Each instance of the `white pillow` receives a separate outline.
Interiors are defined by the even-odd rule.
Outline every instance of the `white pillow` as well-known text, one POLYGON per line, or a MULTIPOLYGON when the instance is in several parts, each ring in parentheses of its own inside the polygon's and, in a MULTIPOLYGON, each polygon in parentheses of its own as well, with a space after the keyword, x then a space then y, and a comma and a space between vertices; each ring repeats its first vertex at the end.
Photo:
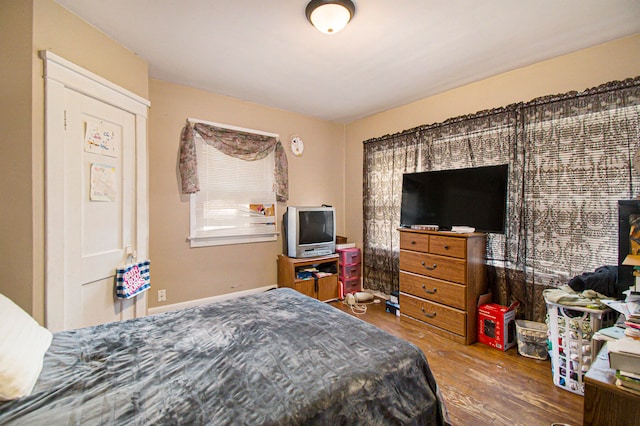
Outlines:
POLYGON ((0 400, 10 400, 30 394, 38 378, 42 368, 44 355, 49 347, 52 340, 52 333, 38 324, 32 317, 4 295, 0 294, 0 400))

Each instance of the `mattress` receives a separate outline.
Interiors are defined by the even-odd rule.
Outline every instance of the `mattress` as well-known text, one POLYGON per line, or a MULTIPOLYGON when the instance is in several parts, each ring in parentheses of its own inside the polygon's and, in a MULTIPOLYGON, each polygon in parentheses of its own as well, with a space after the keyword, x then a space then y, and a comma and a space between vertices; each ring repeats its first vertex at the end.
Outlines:
POLYGON ((255 295, 143 318, 57 333, 45 357, 43 370, 31 395, 14 401, 0 403, 0 424, 89 424, 93 425, 200 424, 243 425, 356 424, 368 425, 397 424, 436 425, 448 423, 445 407, 423 352, 415 346, 344 312, 289 289, 277 289, 255 295))

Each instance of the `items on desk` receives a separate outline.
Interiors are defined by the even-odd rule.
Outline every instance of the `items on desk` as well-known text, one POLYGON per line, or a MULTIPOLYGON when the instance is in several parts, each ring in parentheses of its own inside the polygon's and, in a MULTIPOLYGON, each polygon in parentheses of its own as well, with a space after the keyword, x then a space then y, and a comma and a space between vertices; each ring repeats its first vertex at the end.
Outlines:
POLYGON ((633 373, 617 370, 616 373, 616 386, 624 390, 632 391, 632 392, 640 394, 640 379, 638 375, 633 375, 633 373))
POLYGON ((625 336, 625 337, 619 339, 608 343, 609 355, 609 361, 611 369, 627 371, 636 374, 640 374, 640 341, 625 336))
POLYGON ((640 340, 636 340, 627 336, 624 336, 619 339, 608 343, 609 363, 610 367, 616 370, 616 379, 615 384, 619 388, 633 392, 640 393, 640 340))

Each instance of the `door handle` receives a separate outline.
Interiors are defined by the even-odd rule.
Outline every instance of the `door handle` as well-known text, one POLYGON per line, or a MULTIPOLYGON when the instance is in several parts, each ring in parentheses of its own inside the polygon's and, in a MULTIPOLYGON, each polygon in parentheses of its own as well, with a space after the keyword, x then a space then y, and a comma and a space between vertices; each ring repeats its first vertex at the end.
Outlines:
POLYGON ((129 246, 125 246, 125 250, 126 262, 128 262, 132 263, 136 261, 137 257, 137 253, 136 249, 132 246, 128 245, 129 246))
POLYGON ((437 288, 433 288, 433 290, 431 290, 427 289, 425 285, 423 283, 422 287, 425 292, 429 294, 435 294, 437 292, 437 288))
POLYGON ((424 268, 428 270, 432 270, 436 269, 437 265, 437 264, 434 263, 433 266, 429 266, 423 261, 422 260, 421 264, 424 268))
POLYGON ((424 307, 421 307, 421 312, 422 310, 423 314, 429 318, 435 318, 436 316, 436 312, 429 313, 427 312, 426 311, 424 307))

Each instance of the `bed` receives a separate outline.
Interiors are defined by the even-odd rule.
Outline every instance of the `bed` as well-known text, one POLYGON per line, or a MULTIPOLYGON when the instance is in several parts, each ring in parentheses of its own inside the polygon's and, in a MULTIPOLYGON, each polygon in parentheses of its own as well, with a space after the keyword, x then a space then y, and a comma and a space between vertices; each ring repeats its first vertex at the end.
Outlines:
POLYGON ((43 368, 30 395, 0 404, 0 424, 230 424, 237 425, 360 424, 364 425, 393 424, 436 425, 449 424, 446 409, 423 352, 415 346, 335 308, 291 290, 283 288, 223 302, 127 321, 56 333, 45 355, 43 368))

